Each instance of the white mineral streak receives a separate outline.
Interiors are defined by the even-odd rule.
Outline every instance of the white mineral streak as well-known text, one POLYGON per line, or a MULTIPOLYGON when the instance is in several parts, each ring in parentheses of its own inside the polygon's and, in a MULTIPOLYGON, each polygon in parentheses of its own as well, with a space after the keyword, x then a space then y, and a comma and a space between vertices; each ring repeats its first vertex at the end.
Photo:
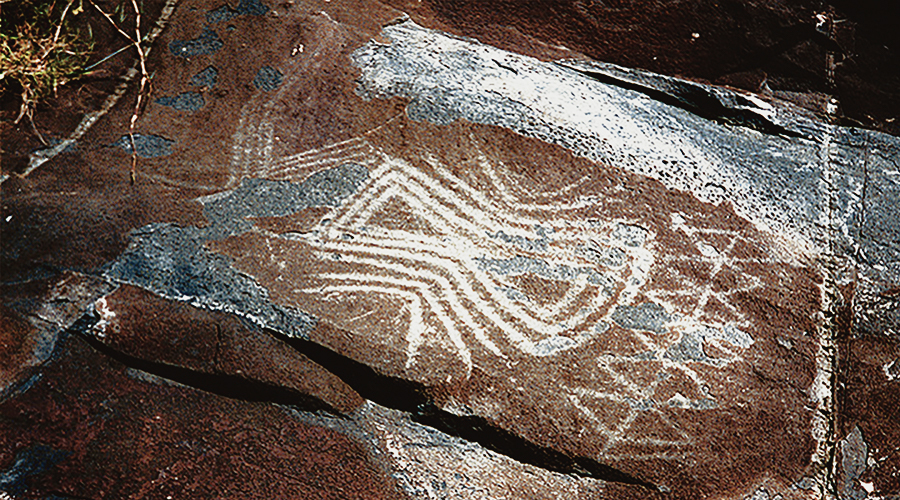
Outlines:
POLYGON ((106 298, 103 297, 94 302, 94 309, 100 318, 94 327, 95 334, 101 339, 106 337, 106 330, 116 316, 115 312, 109 308, 106 298))
POLYGON ((898 363, 900 363, 900 359, 888 363, 883 366, 883 371, 888 380, 892 381, 900 378, 900 375, 897 374, 900 372, 897 368, 898 363))

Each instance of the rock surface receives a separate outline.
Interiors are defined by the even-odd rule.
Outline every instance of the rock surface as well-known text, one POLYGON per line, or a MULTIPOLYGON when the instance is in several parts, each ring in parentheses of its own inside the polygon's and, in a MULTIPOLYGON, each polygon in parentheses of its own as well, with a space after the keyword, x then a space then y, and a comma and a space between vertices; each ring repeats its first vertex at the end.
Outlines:
MULTIPOLYGON (((626 42, 610 42, 636 7, 559 2, 549 9, 551 21, 579 11, 568 32, 515 3, 478 21, 479 6, 348 1, 275 3, 243 0, 236 7, 205 0, 179 3, 153 54, 154 96, 128 138, 128 95, 76 144, 24 178, 10 176, 2 185, 2 284, 0 288, 0 491, 9 497, 476 498, 855 498, 900 496, 896 402, 900 399, 900 140, 886 133, 840 125, 833 110, 799 106, 775 91, 750 92, 598 61, 588 56, 647 68, 648 51, 639 38, 622 58, 599 57, 626 42), (137 183, 127 182, 132 149, 138 158, 137 183), (586 36, 584 21, 607 30, 586 36)), ((656 69, 735 84, 742 72, 713 58, 707 76, 685 61, 685 47, 656 69)), ((827 30, 781 51, 801 67, 810 61, 803 44, 835 38, 834 10, 826 10, 827 30)), ((685 8, 656 6, 646 20, 685 8)))

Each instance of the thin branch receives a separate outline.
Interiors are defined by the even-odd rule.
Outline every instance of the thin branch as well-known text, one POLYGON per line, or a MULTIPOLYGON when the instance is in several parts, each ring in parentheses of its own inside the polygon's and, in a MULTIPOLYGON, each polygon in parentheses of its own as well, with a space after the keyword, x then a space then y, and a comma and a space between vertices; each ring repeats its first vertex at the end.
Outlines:
POLYGON ((133 186, 136 180, 137 150, 134 135, 135 124, 139 116, 144 97, 147 92, 147 88, 150 80, 146 67, 146 59, 144 51, 141 45, 142 38, 140 30, 141 24, 141 15, 137 0, 130 0, 135 13, 135 37, 133 38, 118 26, 112 18, 91 0, 88 1, 107 19, 112 26, 134 46, 139 58, 141 77, 140 87, 136 99, 134 110, 129 123, 129 139, 131 147, 131 154, 132 158, 130 172, 130 181, 133 186))
MULTIPOLYGON (((25 177, 78 140, 96 123, 99 118, 107 113, 111 108, 117 104, 138 72, 137 62, 130 67, 113 93, 106 98, 98 110, 84 115, 74 131, 63 141, 47 150, 36 151, 31 154, 28 166, 22 174, 12 174, 20 179, 25 177)), ((179 0, 167 0, 159 16, 154 22, 152 28, 142 41, 146 47, 144 52, 145 56, 149 55, 153 48, 152 44, 167 26, 179 0)), ((0 170, 0 185, 12 176, 0 170)), ((0 0, 0 4, 5 3, 12 0, 0 0)))
POLYGON ((110 16, 91 0, 88 0, 95 9, 100 12, 117 31, 128 40, 129 40, 132 44, 136 42, 124 31, 120 28, 110 16))
POLYGON ((65 18, 70 8, 73 4, 75 0, 70 0, 64 9, 59 22, 56 28, 53 39, 52 43, 45 51, 41 58, 42 60, 47 57, 52 49, 55 48, 58 41, 65 18))

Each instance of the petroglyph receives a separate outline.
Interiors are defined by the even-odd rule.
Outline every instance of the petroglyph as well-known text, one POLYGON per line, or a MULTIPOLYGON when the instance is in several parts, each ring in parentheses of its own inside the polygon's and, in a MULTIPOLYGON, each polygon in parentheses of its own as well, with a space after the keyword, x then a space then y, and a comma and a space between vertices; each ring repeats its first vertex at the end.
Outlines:
MULTIPOLYGON (((623 262, 619 270, 597 264, 580 251, 590 246, 614 245, 613 232, 617 226, 602 228, 551 216, 559 210, 538 205, 514 202, 514 196, 500 183, 477 190, 434 160, 427 171, 385 156, 379 166, 373 170, 368 183, 346 203, 315 233, 295 237, 311 244, 334 271, 318 275, 319 286, 304 288, 301 293, 333 298, 334 292, 390 294, 403 297, 410 312, 407 365, 413 363, 426 331, 442 330, 457 348, 460 358, 471 364, 469 350, 463 337, 473 337, 485 348, 497 355, 504 355, 498 343, 525 353, 535 353, 536 343, 563 334, 593 329, 608 311, 615 290, 638 278, 623 262), (394 229, 389 221, 399 213, 423 221, 423 225, 394 229), (561 289, 557 299, 542 304, 547 286, 561 289), (423 310, 432 319, 422 319, 423 310)), ((647 259, 637 249, 619 242, 618 255, 624 261, 647 259)), ((486 171, 493 169, 483 157, 480 162, 486 171)), ((542 352, 549 352, 545 343, 542 352)))
MULTIPOLYGON (((41 422, 62 422, 76 430, 93 421, 151 422, 163 449, 173 433, 201 427, 172 452, 201 460, 155 488, 193 487, 218 466, 199 466, 212 445, 245 440, 264 475, 245 475, 248 492, 274 495, 272 487, 297 481, 346 493, 374 489, 345 489, 349 459, 367 457, 412 497, 799 499, 890 494, 885 479, 897 468, 896 433, 888 424, 900 377, 896 337, 900 251, 895 210, 900 169, 897 138, 838 125, 835 101, 827 123, 766 93, 758 95, 589 60, 549 60, 574 57, 589 44, 556 39, 557 26, 527 31, 537 6, 525 2, 495 19, 485 6, 460 10, 444 1, 417 7, 411 16, 429 28, 451 27, 465 38, 419 27, 387 3, 242 1, 223 6, 215 0, 186 7, 165 38, 154 80, 160 84, 129 142, 113 118, 40 176, 7 184, 3 258, 10 262, 0 319, 29 338, 7 357, 22 365, 2 392, 5 414, 36 417, 0 419, 23 448, 48 436, 41 422), (98 289, 54 288, 54 272, 75 267, 103 274, 98 289), (122 190, 121 157, 132 150, 146 159, 132 188, 122 190), (285 443, 297 417, 311 425, 309 442, 285 443), (335 453, 335 437, 331 429, 363 445, 335 453), (249 428, 271 435, 258 446, 242 438, 249 428), (68 321, 48 321, 64 305, 68 321)), ((132 438, 69 432, 58 444, 80 456, 121 458, 132 438)), ((79 486, 105 466, 89 459, 50 472, 31 496, 80 492, 53 478, 69 475, 79 486)), ((109 483, 112 492, 145 487, 158 472, 153 462, 109 483)), ((820 33, 787 51, 792 65, 814 56, 826 40, 820 33)), ((696 49, 709 48, 709 31, 683 32, 696 49)), ((682 46, 659 62, 681 67, 682 46)), ((602 24, 562 24, 581 32, 602 24)), ((858 30, 858 20, 848 19, 841 29, 858 30)), ((234 492, 227 477, 216 492, 234 492)), ((20 462, 11 447, 6 468, 20 462)))
MULTIPOLYGON (((604 208, 620 195, 595 189, 583 176, 537 189, 524 187, 510 165, 472 144, 466 165, 456 165, 445 155, 398 156, 361 137, 255 164, 256 173, 266 179, 244 179, 236 189, 201 199, 210 227, 188 230, 206 244, 175 251, 209 259, 224 252, 242 281, 252 277, 260 286, 259 300, 244 302, 256 310, 289 311, 283 318, 304 317, 304 326, 322 322, 338 327, 357 341, 380 346, 371 363, 393 376, 429 382, 439 373, 443 384, 465 384, 479 366, 495 366, 489 377, 510 378, 503 391, 516 391, 519 377, 538 382, 519 367, 535 361, 556 375, 541 375, 541 385, 558 376, 566 379, 541 402, 556 409, 553 419, 570 418, 590 423, 580 431, 597 446, 594 455, 605 460, 677 459, 691 456, 699 438, 684 427, 689 414, 727 408, 744 382, 732 376, 757 341, 755 321, 738 302, 771 286, 771 273, 797 265, 789 253, 747 251, 762 241, 754 231, 713 223, 701 213, 673 211, 651 224, 640 218, 605 215, 604 208), (304 230, 271 230, 259 217, 292 218, 312 206, 326 210, 304 230), (254 263, 243 256, 256 254, 255 245, 270 261, 254 263), (585 365, 566 363, 586 355, 593 361, 585 365)), ((503 404, 485 395, 449 397, 440 404, 449 411, 483 418, 504 413, 503 404)), ((128 281, 176 297, 158 285, 166 280, 162 266, 134 261, 159 257, 136 247, 126 254, 129 268, 153 267, 157 274, 145 284, 138 275, 124 276, 128 281)), ((310 328, 268 319, 234 302, 228 309, 289 335, 310 328)), ((228 285, 204 274, 205 289, 216 290, 228 285)))
MULTIPOLYGON (((815 399, 807 396, 814 319, 819 297, 816 273, 799 247, 781 244, 766 228, 787 228, 764 213, 768 206, 711 204, 754 183, 731 171, 739 167, 696 140, 723 133, 742 148, 759 139, 766 144, 754 162, 782 153, 784 136, 746 138, 759 131, 722 131, 679 110, 639 108, 662 105, 587 78, 570 70, 513 55, 503 60, 547 86, 526 87, 481 73, 470 60, 456 69, 476 74, 462 96, 440 85, 456 85, 459 74, 441 84, 426 76, 404 92, 404 75, 391 73, 404 43, 404 35, 442 42, 428 46, 452 64, 489 49, 465 40, 451 39, 404 23, 390 33, 397 47, 366 46, 353 56, 362 69, 359 91, 365 98, 399 96, 409 99, 405 111, 330 143, 300 138, 278 111, 296 95, 317 48, 312 43, 291 63, 280 62, 278 85, 256 91, 242 110, 225 190, 200 199, 208 227, 145 228, 108 275, 202 307, 227 310, 289 336, 309 340, 391 378, 420 385, 435 408, 463 419, 480 419, 541 446, 608 464, 662 486, 690 459, 713 473, 721 472, 717 434, 723 421, 743 428, 765 418, 799 443, 807 436, 815 399), (194 265, 198 285, 183 294, 184 283, 166 275, 165 254, 194 265), (578 91, 565 99, 592 105, 556 107, 552 88, 578 91), (618 106, 626 106, 631 120, 612 119, 618 106), (242 300, 231 300, 224 291, 238 284, 242 300), (794 383, 795 392, 780 391, 784 379, 794 383), (655 128, 661 119, 669 125, 663 137, 655 128), (154 277, 139 275, 141 269, 153 269, 154 277), (542 144, 528 135, 569 148, 542 144), (524 124, 513 133, 502 128, 524 124), (168 231, 179 238, 160 239, 168 231)), ((754 444, 726 450, 740 464, 753 463, 769 437, 753 428, 754 444)), ((322 16, 315 21, 324 34, 341 38, 341 27, 322 16)), ((799 210, 819 210, 813 194, 799 210)))
MULTIPOLYGON (((523 356, 540 359, 577 349, 598 338, 622 335, 610 330, 611 323, 626 330, 637 345, 627 352, 604 351, 586 385, 562 387, 561 402, 594 422, 594 430, 603 437, 602 456, 638 455, 622 446, 642 446, 648 457, 666 447, 665 456, 681 456, 694 441, 670 419, 667 408, 694 411, 714 409, 718 403, 707 387, 717 370, 738 360, 754 343, 744 314, 730 302, 732 294, 752 291, 764 283, 748 269, 739 286, 726 290, 668 278, 676 261, 704 263, 710 284, 725 269, 739 269, 742 264, 761 263, 758 256, 735 256, 747 236, 739 231, 698 227, 689 217, 677 216, 673 228, 695 246, 686 256, 662 252, 651 231, 628 221, 581 217, 598 202, 594 195, 576 196, 563 206, 523 198, 520 191, 511 187, 506 166, 480 153, 467 167, 465 177, 436 157, 415 165, 391 156, 360 138, 291 156, 275 164, 271 176, 293 176, 352 160, 371 169, 364 183, 309 232, 273 234, 257 229, 275 250, 273 265, 291 280, 290 300, 347 331, 385 338, 403 336, 403 344, 385 343, 401 350, 406 371, 418 365, 423 346, 452 350, 467 375, 484 356, 517 361, 523 356), (298 267, 284 261, 298 252, 314 256, 317 262, 298 267), (676 392, 659 389, 674 377, 693 386, 676 392), (396 311, 387 321, 375 314, 378 304, 392 304, 396 311), (642 430, 650 419, 666 438, 645 436, 642 430), (698 299, 690 305, 678 300, 681 293, 698 299), (487 179, 488 184, 472 185, 472 178, 487 179)), ((766 262, 786 264, 773 256, 766 262)))

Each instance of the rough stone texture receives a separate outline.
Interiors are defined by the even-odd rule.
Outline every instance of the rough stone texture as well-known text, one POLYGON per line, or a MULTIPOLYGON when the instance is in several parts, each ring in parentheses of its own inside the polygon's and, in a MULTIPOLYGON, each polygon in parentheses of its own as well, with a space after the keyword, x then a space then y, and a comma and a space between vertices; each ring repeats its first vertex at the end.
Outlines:
MULTIPOLYGON (((711 32, 684 23, 689 9, 741 17, 733 2, 580 3, 479 5, 426 1, 392 6, 361 0, 274 2, 243 0, 235 6, 212 1, 181 2, 149 63, 154 70, 154 98, 128 137, 132 93, 91 129, 72 152, 54 158, 25 178, 11 177, 2 184, 0 320, 0 493, 20 497, 587 498, 745 499, 886 498, 900 494, 896 408, 900 393, 899 140, 891 134, 843 126, 825 93, 840 88, 884 54, 870 47, 854 70, 847 61, 822 83, 823 60, 847 51, 847 27, 871 22, 808 5, 753 4, 755 45, 731 67, 715 44, 737 29, 727 21, 711 32), (633 66, 742 85, 758 77, 756 94, 641 70, 633 66), (127 181, 133 146, 139 159, 135 186, 127 181), (767 46, 774 60, 745 65, 767 46), (773 29, 771 14, 784 15, 789 29, 773 29)), ((896 93, 887 70, 871 82, 890 110, 896 93)), ((863 114, 866 102, 846 106, 863 114)))
POLYGON ((124 366, 91 348, 81 337, 71 335, 59 345, 56 359, 43 372, 41 378, 27 392, 1 405, 0 416, 0 489, 11 498, 368 498, 403 498, 387 478, 385 471, 373 461, 372 444, 352 422, 299 413, 288 407, 222 397, 124 366))
POLYGON ((840 353, 842 359, 840 377, 843 383, 838 399, 840 419, 839 436, 841 440, 838 484, 843 494, 849 498, 866 498, 866 492, 875 497, 890 497, 900 491, 900 457, 897 452, 900 439, 900 428, 896 423, 900 417, 900 370, 896 369, 900 355, 900 343, 895 339, 879 336, 864 336, 842 342, 840 353))
POLYGON ((138 288, 124 286, 94 303, 94 314, 99 320, 89 331, 93 338, 118 352, 140 360, 156 363, 159 370, 169 367, 183 368, 184 371, 173 371, 169 377, 197 377, 207 390, 231 386, 235 396, 262 400, 278 398, 312 410, 320 409, 347 414, 363 404, 363 399, 337 377, 272 336, 243 325, 232 316, 193 308, 181 302, 169 301, 138 288), (304 396, 313 396, 315 400, 304 401, 304 396), (202 375, 214 375, 219 377, 209 378, 202 375))
POLYGON ((2 361, 0 367, 0 387, 4 396, 8 395, 18 382, 24 379, 34 364, 41 361, 39 356, 35 356, 35 352, 39 350, 39 340, 36 329, 31 325, 14 310, 4 306, 0 310, 0 350, 0 357, 2 361))
POLYGON ((767 0, 751 2, 736 0, 647 1, 513 0, 491 3, 453 0, 393 0, 388 3, 409 14, 421 24, 477 39, 494 46, 547 59, 567 58, 566 52, 577 52, 597 60, 669 75, 677 75, 736 87, 790 100, 823 114, 832 96, 838 101, 844 121, 853 126, 862 122, 898 134, 900 111, 900 68, 894 63, 900 54, 900 39, 894 22, 900 15, 899 4, 874 0, 821 2, 767 0))

